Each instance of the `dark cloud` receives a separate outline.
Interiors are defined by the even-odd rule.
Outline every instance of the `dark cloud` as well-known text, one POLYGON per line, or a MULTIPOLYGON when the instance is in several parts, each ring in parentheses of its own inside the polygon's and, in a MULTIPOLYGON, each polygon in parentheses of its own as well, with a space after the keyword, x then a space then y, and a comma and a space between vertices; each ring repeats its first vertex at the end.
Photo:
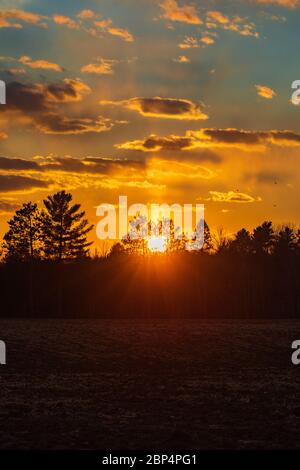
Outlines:
POLYGON ((7 85, 7 105, 0 108, 2 112, 16 111, 21 118, 25 117, 25 123, 32 122, 37 129, 46 134, 61 134, 72 135, 93 132, 97 133, 101 132, 108 131, 114 126, 115 122, 102 116, 94 117, 68 117, 59 110, 58 105, 61 104, 80 101, 84 95, 90 92, 90 88, 78 79, 66 79, 60 83, 44 85, 37 84, 37 85, 24 84, 19 82, 12 82, 7 85))
POLYGON ((204 135, 210 138, 215 142, 227 143, 232 144, 237 144, 241 143, 251 145, 260 143, 263 138, 264 140, 267 136, 267 133, 261 132, 255 132, 233 129, 204 129, 204 135))
POLYGON ((276 141, 282 141, 293 142, 297 143, 300 142, 300 134, 298 133, 293 132, 289 131, 273 131, 271 132, 272 138, 276 141))
POLYGON ((0 155, 0 170, 39 170, 39 167, 37 163, 33 161, 30 161, 18 158, 14 158, 2 157, 0 155))
POLYGON ((177 151, 187 150, 190 151, 195 151, 196 149, 221 148, 233 147, 244 150, 250 150, 254 149, 263 150, 266 145, 278 145, 286 147, 300 145, 300 134, 295 132, 285 130, 281 131, 277 130, 265 131, 253 131, 233 129, 227 129, 205 128, 197 131, 186 131, 185 136, 169 135, 171 136, 163 136, 151 135, 143 140, 138 140, 126 142, 116 145, 117 148, 125 150, 138 150, 144 152, 177 151))
POLYGON ((187 100, 174 99, 154 98, 141 98, 136 100, 135 104, 142 114, 147 115, 153 115, 174 117, 183 116, 187 118, 192 118, 205 119, 207 116, 202 113, 199 106, 187 100))
POLYGON ((1 200, 0 201, 0 213, 9 213, 13 212, 19 208, 19 206, 20 205, 9 202, 1 200))
POLYGON ((49 182, 46 182, 35 178, 17 175, 6 175, 0 174, 0 192, 6 192, 22 190, 37 188, 46 188, 49 186, 49 182))
POLYGON ((100 101, 99 105, 119 106, 131 110, 136 111, 140 114, 147 117, 162 118, 185 120, 203 120, 209 118, 202 110, 200 104, 192 102, 193 101, 183 99, 163 98, 159 97, 149 98, 144 98, 136 97, 128 100, 118 101, 100 101))
POLYGON ((148 150, 154 150, 158 147, 162 148, 162 149, 171 151, 176 150, 181 150, 189 147, 191 142, 192 141, 188 138, 180 137, 173 136, 165 138, 161 138, 156 136, 150 136, 149 138, 145 139, 144 144, 143 143, 145 149, 148 150))
POLYGON ((53 157, 51 162, 41 167, 46 170, 83 173, 100 174, 107 174, 114 170, 126 168, 142 169, 145 165, 145 161, 130 160, 124 159, 116 159, 96 157, 88 157, 81 159, 74 158, 70 156, 64 157, 53 157))
POLYGON ((78 79, 65 79, 64 81, 59 83, 42 85, 40 84, 26 84, 15 81, 7 84, 6 88, 7 98, 7 104, 4 109, 18 110, 26 114, 46 112, 54 108, 54 104, 71 102, 74 101, 80 101, 84 95, 90 92, 89 88, 85 83, 78 79))
POLYGON ((79 79, 72 79, 66 78, 61 82, 53 84, 49 84, 44 86, 45 96, 48 101, 53 102, 61 103, 68 102, 81 101, 83 96, 90 93, 91 89, 84 82, 79 79))
POLYGON ((49 111, 49 103, 46 98, 43 88, 35 85, 29 85, 18 82, 12 82, 7 84, 6 90, 7 96, 6 100, 7 104, 3 110, 6 111, 7 109, 12 110, 18 110, 24 113, 31 113, 49 111))
POLYGON ((100 116, 97 118, 73 118, 61 115, 57 113, 48 113, 37 116, 36 125, 39 130, 46 134, 60 134, 71 135, 82 134, 92 132, 97 133, 111 130, 115 123, 111 120, 100 116))

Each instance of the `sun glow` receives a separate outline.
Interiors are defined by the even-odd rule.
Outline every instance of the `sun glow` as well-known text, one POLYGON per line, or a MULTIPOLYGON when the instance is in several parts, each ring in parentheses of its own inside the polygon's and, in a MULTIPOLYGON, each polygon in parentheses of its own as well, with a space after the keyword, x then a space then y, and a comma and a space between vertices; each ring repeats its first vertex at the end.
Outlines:
POLYGON ((162 253, 166 251, 167 249, 167 241, 166 237, 162 236, 153 236, 149 238, 147 242, 148 246, 148 250, 151 252, 162 253))

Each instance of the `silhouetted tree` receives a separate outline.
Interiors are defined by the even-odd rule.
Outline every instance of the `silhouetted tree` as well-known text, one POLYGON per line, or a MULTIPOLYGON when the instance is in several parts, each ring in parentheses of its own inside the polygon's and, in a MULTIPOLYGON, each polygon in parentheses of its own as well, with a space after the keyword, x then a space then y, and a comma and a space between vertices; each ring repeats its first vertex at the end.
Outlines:
POLYGON ((236 233, 235 237, 230 243, 230 251, 240 254, 250 254, 253 250, 253 245, 251 236, 250 232, 243 228, 244 229, 242 229, 236 233))
POLYGON ((93 243, 87 241, 87 234, 92 230, 93 226, 88 225, 88 221, 84 218, 85 212, 80 210, 80 204, 71 205, 72 199, 72 194, 61 191, 44 199, 44 203, 46 210, 42 216, 45 255, 47 259, 61 260, 66 259, 77 259, 86 257, 89 251, 89 246, 93 243))
POLYGON ((146 240, 140 237, 136 238, 131 238, 129 234, 127 234, 127 236, 122 239, 123 251, 134 254, 143 254, 145 253, 147 248, 146 244, 146 240))
POLYGON ((41 256, 41 223, 40 212, 38 209, 36 204, 30 202, 24 204, 15 214, 12 219, 8 222, 9 228, 8 232, 4 236, 3 248, 5 255, 5 259, 8 261, 15 261, 19 262, 30 261, 37 259, 41 256))
POLYGON ((256 254, 270 254, 274 246, 274 232, 271 221, 266 221, 261 225, 254 229, 252 238, 253 242, 253 249, 256 254))
POLYGON ((217 254, 221 254, 225 253, 229 251, 230 243, 228 236, 225 232, 222 226, 221 228, 218 228, 217 232, 214 237, 214 245, 215 251, 217 254))
POLYGON ((275 243, 274 252, 278 255, 282 256, 286 256, 288 255, 296 249, 296 235, 291 227, 287 226, 285 226, 276 234, 275 239, 275 243))
POLYGON ((300 255, 300 230, 298 229, 295 234, 295 250, 298 255, 300 255))
POLYGON ((162 230, 160 234, 159 232, 159 235, 163 235, 164 228, 165 226, 167 237, 167 247, 166 251, 171 252, 175 252, 182 251, 186 249, 187 238, 184 233, 179 233, 180 228, 175 226, 173 219, 163 219, 162 223, 161 224, 162 230))
POLYGON ((210 229, 206 221, 204 221, 204 238, 203 251, 206 252, 211 252, 213 248, 213 240, 210 229))
POLYGON ((126 253, 126 249, 122 243, 118 242, 119 243, 115 243, 112 247, 109 254, 111 256, 118 256, 126 253))

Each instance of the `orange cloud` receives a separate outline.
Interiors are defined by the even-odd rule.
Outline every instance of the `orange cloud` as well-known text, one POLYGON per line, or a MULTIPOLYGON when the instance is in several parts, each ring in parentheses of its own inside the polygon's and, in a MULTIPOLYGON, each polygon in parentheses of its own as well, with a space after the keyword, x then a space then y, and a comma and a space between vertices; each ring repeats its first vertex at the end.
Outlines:
POLYGON ((185 36, 184 41, 178 45, 179 48, 184 49, 197 48, 199 47, 199 43, 197 38, 190 36, 185 36))
POLYGON ((59 24, 57 25, 62 25, 66 26, 71 29, 78 29, 79 27, 77 23, 71 18, 67 16, 61 15, 54 15, 53 18, 54 23, 59 24))
POLYGON ((95 12, 91 11, 93 10, 87 9, 83 9, 85 10, 80 11, 77 16, 82 19, 90 19, 95 17, 95 12))
POLYGON ((180 56, 176 59, 173 59, 174 62, 181 63, 189 63, 190 61, 190 59, 186 56, 182 55, 180 56))
POLYGON ((100 31, 120 38, 126 42, 134 42, 134 37, 126 28, 122 28, 115 26, 110 18, 105 19, 100 15, 96 14, 93 10, 88 9, 84 9, 78 13, 77 17, 81 20, 81 24, 85 25, 89 24, 89 26, 84 26, 85 31, 93 36, 98 36, 98 32, 100 31))
POLYGON ((1 18, 1 15, 0 18, 0 28, 10 28, 21 29, 24 27, 21 24, 17 23, 11 23, 5 19, 1 18))
POLYGON ((106 32, 114 36, 120 37, 122 39, 127 42, 133 42, 134 38, 132 34, 126 29, 117 27, 113 25, 112 19, 109 19, 105 20, 97 21, 94 23, 96 27, 100 28, 103 32, 106 32))
POLYGON ((177 46, 181 49, 186 49, 197 48, 211 45, 215 43, 215 38, 219 36, 217 35, 219 34, 208 31, 209 32, 204 32, 201 38, 199 38, 188 36, 185 37, 182 43, 181 43, 177 46))
POLYGON ((247 18, 243 18, 239 16, 230 17, 226 15, 219 11, 208 11, 206 19, 206 27, 209 29, 214 29, 218 27, 230 31, 235 32, 242 36, 252 36, 259 39, 259 34, 256 30, 255 24, 251 22, 248 22, 247 18))
POLYGON ((13 28, 20 29, 24 27, 20 22, 36 25, 45 27, 45 23, 41 23, 42 20, 46 18, 46 17, 38 14, 25 11, 16 9, 12 9, 8 10, 0 10, 0 28, 13 28), (19 22, 10 22, 16 20, 19 22))
POLYGON ((255 85, 256 90, 258 95, 264 98, 269 100, 274 98, 276 96, 276 92, 272 89, 269 87, 262 85, 255 85))
POLYGON ((200 105, 188 100, 181 99, 165 98, 158 97, 152 98, 142 98, 136 97, 128 100, 118 101, 100 101, 99 104, 103 105, 120 106, 130 110, 136 111, 143 116, 148 117, 173 119, 184 120, 206 120, 208 117, 201 109, 200 105))
POLYGON ((230 23, 229 17, 221 12, 219 11, 211 11, 207 13, 207 16, 210 21, 225 25, 230 23))
POLYGON ((81 68, 81 72, 85 73, 98 74, 114 74, 114 70, 113 68, 117 61, 100 58, 98 58, 98 62, 89 64, 86 65, 81 68))
POLYGON ((30 67, 30 68, 37 69, 52 70, 58 72, 63 72, 63 68, 59 65, 42 59, 40 60, 32 60, 31 57, 25 55, 20 57, 19 62, 30 67))
POLYGON ((215 39, 212 37, 208 35, 203 36, 200 40, 200 42, 201 42, 206 45, 211 45, 215 43, 215 39))
POLYGON ((160 5, 163 11, 163 13, 161 17, 175 22, 185 22, 183 23, 198 25, 203 23, 199 16, 196 8, 191 5, 187 5, 179 6, 177 0, 164 0, 160 5))

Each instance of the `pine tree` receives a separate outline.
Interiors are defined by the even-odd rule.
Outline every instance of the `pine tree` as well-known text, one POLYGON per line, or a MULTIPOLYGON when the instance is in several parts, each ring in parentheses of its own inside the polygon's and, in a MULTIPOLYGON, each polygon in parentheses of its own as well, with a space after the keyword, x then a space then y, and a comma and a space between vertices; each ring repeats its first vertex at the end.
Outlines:
POLYGON ((206 221, 204 221, 204 238, 203 251, 207 252, 211 252, 211 251, 213 248, 213 241, 210 229, 206 221))
POLYGON ((235 238, 231 241, 230 246, 230 250, 235 253, 244 254, 248 254, 252 253, 253 249, 253 244, 250 232, 244 228, 243 228, 236 233, 235 238))
POLYGON ((89 246, 93 243, 87 241, 87 234, 92 230, 93 226, 88 226, 88 221, 84 218, 85 212, 80 210, 80 204, 71 205, 72 199, 72 194, 61 191, 44 199, 44 204, 46 209, 43 213, 43 225, 44 245, 45 255, 47 259, 61 260, 66 259, 77 259, 87 257, 89 250, 89 246))
POLYGON ((266 221, 261 225, 255 228, 253 234, 252 238, 253 242, 253 247, 256 254, 263 254, 261 253, 270 254, 274 246, 274 232, 271 221, 266 221))
POLYGON ((8 261, 14 261, 18 262, 23 261, 31 261, 35 259, 39 259, 41 255, 41 214, 36 205, 30 202, 24 204, 15 214, 12 219, 8 222, 9 228, 8 232, 4 236, 3 248, 5 255, 5 259, 8 261))
POLYGON ((277 255, 286 256, 290 253, 294 251, 296 248, 296 235, 294 232, 293 228, 292 228, 288 226, 284 226, 276 235, 276 241, 275 248, 274 250, 277 255))

